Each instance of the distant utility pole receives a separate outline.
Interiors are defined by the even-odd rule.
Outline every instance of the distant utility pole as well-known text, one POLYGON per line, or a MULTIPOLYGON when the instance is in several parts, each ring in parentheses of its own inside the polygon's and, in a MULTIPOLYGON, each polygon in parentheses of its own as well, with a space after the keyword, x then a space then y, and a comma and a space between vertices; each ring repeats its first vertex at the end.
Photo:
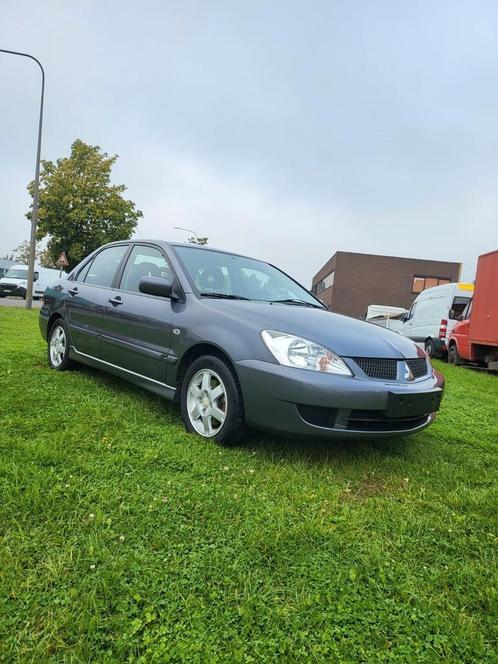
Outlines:
POLYGON ((3 49, 0 48, 0 52, 13 55, 25 57, 30 59, 37 63, 41 71, 42 79, 38 129, 37 151, 36 158, 35 175, 33 199, 33 207, 31 221, 30 244, 28 266, 28 272, 26 294, 26 309, 31 309, 32 305, 32 298, 36 245, 36 234, 38 219, 39 187, 40 163, 41 146, 43 111, 45 79, 45 72, 39 60, 30 54, 3 49))
POLYGON ((196 238, 196 239, 200 239, 199 238, 198 234, 194 231, 193 230, 182 227, 173 227, 173 229, 178 230, 182 230, 193 234, 196 238))

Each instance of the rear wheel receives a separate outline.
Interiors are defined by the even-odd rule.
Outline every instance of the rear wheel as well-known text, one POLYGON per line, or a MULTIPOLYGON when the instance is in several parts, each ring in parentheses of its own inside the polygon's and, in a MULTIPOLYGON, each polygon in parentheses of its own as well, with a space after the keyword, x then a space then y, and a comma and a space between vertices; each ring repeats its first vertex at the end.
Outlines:
POLYGON ((433 340, 430 338, 425 340, 425 351, 428 357, 430 358, 434 357, 434 351, 433 340))
POLYGON ((187 431, 198 434, 224 445, 233 445, 239 441, 244 431, 244 419, 242 398, 236 375, 230 366, 218 357, 205 355, 194 361, 185 374, 181 388, 181 412, 187 431))
POLYGON ((453 365, 458 366, 462 364, 462 363, 456 344, 452 344, 449 349, 448 352, 448 362, 453 365))
POLYGON ((73 366, 73 362, 69 358, 69 340, 66 323, 61 319, 57 319, 51 326, 48 337, 48 360, 50 367, 59 371, 63 371, 69 369, 73 366))

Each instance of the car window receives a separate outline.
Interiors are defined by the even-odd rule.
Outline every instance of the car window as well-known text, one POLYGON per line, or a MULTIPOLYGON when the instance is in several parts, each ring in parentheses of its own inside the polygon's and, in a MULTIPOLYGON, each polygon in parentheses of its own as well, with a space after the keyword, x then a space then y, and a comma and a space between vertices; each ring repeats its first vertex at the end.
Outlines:
POLYGON ((158 249, 151 247, 137 245, 132 250, 128 259, 121 279, 120 288, 127 291, 139 292, 139 283, 142 277, 151 276, 164 278, 171 282, 172 280, 172 272, 168 261, 158 249))
POLYGON ((470 298, 468 297, 458 297, 458 296, 454 298, 450 312, 450 318, 455 319, 453 320, 458 320, 463 313, 464 310, 469 302, 470 298))
POLYGON ((104 249, 92 260, 88 268, 84 268, 83 272, 79 276, 78 280, 83 281, 87 284, 107 287, 111 287, 114 277, 122 259, 128 247, 125 245, 119 245, 104 249))

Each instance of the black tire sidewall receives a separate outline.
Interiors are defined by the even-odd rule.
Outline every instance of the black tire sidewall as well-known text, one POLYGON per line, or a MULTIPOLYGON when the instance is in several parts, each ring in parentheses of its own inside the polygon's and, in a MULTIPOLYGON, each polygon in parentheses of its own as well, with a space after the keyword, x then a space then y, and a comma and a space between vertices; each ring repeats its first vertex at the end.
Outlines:
POLYGON ((243 406, 242 397, 235 372, 225 361, 216 356, 206 355, 195 360, 188 368, 182 380, 180 396, 180 402, 182 418, 188 432, 194 433, 207 440, 212 440, 220 444, 228 446, 236 444, 242 436, 244 428, 243 406), (187 395, 190 382, 193 376, 202 369, 210 369, 218 374, 224 384, 226 392, 226 418, 221 428, 214 436, 208 437, 201 436, 195 429, 190 421, 187 409, 187 395))
POLYGON ((434 351, 433 344, 432 340, 429 340, 425 342, 425 351, 428 357, 430 358, 434 357, 434 351))
POLYGON ((72 363, 69 357, 69 335, 67 326, 65 322, 62 318, 59 318, 54 321, 50 327, 48 335, 47 355, 48 359, 48 363, 51 369, 58 371, 63 371, 71 368, 72 363), (64 331, 66 340, 66 344, 65 349, 63 360, 59 366, 54 366, 51 359, 50 352, 50 342, 54 331, 56 327, 61 327, 64 331))
POLYGON ((453 365, 457 366, 461 363, 460 362, 458 351, 456 346, 452 345, 449 350, 448 353, 448 362, 453 365))

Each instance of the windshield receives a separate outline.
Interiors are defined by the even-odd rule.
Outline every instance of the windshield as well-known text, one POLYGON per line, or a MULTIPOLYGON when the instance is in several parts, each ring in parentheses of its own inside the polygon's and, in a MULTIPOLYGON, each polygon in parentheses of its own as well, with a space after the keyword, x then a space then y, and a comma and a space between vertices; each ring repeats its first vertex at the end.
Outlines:
POLYGON ((7 278, 13 278, 25 280, 27 279, 28 271, 27 269, 19 268, 11 268, 13 269, 8 269, 5 275, 3 275, 7 278))
POLYGON ((227 253, 186 246, 175 246, 175 250, 195 285, 202 295, 206 296, 263 301, 283 301, 290 304, 306 304, 317 307, 322 306, 308 291, 276 268, 266 263, 253 259, 227 253))

